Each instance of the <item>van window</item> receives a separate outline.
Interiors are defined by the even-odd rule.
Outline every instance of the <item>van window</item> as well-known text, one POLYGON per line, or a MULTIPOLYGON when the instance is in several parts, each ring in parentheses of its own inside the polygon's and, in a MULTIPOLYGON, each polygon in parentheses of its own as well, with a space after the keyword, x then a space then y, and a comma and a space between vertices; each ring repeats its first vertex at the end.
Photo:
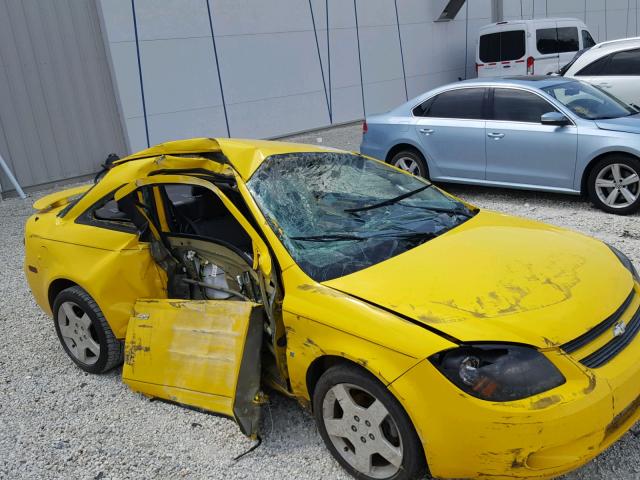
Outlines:
POLYGON ((524 30, 515 30, 485 34, 480 37, 479 50, 479 55, 480 61, 487 63, 492 62, 515 60, 521 58, 525 55, 525 34, 524 30))
POLYGON ((494 119, 496 120, 520 122, 539 123, 543 114, 550 112, 557 111, 551 104, 536 94, 516 89, 496 88, 494 91, 494 101, 493 105, 494 119))
POLYGON ((582 34, 583 49, 592 47, 596 43, 593 39, 589 32, 586 30, 582 30, 581 34, 582 34))
POLYGON ((536 42, 538 51, 543 54, 549 54, 569 52, 576 52, 579 48, 579 40, 577 27, 560 27, 558 28, 552 28, 538 29, 536 32, 536 42))
POLYGON ((484 88, 462 88, 444 92, 431 99, 414 109, 414 115, 418 116, 427 117, 467 119, 482 119, 483 101, 485 90, 484 88))

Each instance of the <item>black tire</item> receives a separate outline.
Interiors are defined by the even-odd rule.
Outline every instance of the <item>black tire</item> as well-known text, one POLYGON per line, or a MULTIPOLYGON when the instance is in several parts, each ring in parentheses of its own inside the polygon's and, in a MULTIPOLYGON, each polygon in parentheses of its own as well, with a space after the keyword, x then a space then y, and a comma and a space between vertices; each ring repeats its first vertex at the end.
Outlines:
POLYGON ((419 176, 429 179, 429 173, 427 164, 422 154, 418 151, 414 149, 406 149, 398 152, 392 156, 389 162, 392 165, 419 176), (417 167, 417 171, 406 168, 407 164, 411 162, 417 167))
MULTIPOLYGON (((422 478, 427 471, 427 466, 422 445, 410 419, 400 404, 384 385, 364 370, 356 366, 343 364, 331 367, 321 376, 315 387, 313 395, 313 410, 317 426, 327 448, 344 469, 357 479, 366 480, 373 480, 383 478, 387 480, 408 480, 422 478), (357 390, 360 388, 382 403, 394 423, 394 431, 399 439, 402 453, 402 462, 395 472, 388 477, 370 476, 354 468, 343 456, 328 433, 325 424, 324 415, 324 406, 325 398, 333 388, 344 384, 348 385, 351 392, 361 393, 357 390)), ((355 426, 353 442, 357 442, 358 435, 362 435, 361 439, 367 437, 371 433, 376 433, 370 423, 365 426, 361 419, 354 416, 353 422, 349 419, 349 423, 359 422, 348 428, 352 430, 355 426)), ((345 452, 355 444, 343 439, 345 452)), ((342 414, 344 419, 346 409, 342 414)), ((384 459, 380 457, 384 464, 384 459)))
POLYGON ((55 299, 53 306, 54 327, 59 340, 68 356, 84 371, 95 374, 104 373, 121 364, 123 359, 123 343, 116 338, 100 309, 91 296, 79 286, 75 286, 66 289, 59 293, 55 299), (90 349, 79 349, 75 339, 62 335, 61 328, 65 328, 65 331, 70 332, 74 329, 72 315, 68 316, 65 312, 67 308, 71 308, 76 317, 84 317, 85 313, 91 322, 84 332, 78 328, 73 335, 82 334, 89 342, 88 337, 99 346, 99 352, 96 356, 90 349), (85 361, 79 358, 79 354, 74 353, 74 348, 79 351, 83 350, 86 357, 85 361))
POLYGON ((631 185, 626 186, 619 183, 618 191, 620 192, 616 198, 619 202, 618 206, 607 204, 602 198, 608 193, 612 193, 614 188, 604 187, 597 187, 596 182, 600 176, 602 180, 609 181, 613 180, 611 170, 612 166, 616 165, 623 171, 623 175, 627 177, 632 174, 640 175, 640 160, 633 157, 621 155, 612 155, 598 161, 591 170, 587 182, 588 194, 591 201, 594 205, 605 212, 622 215, 626 215, 634 213, 640 209, 640 181, 631 185), (634 201, 630 203, 626 200, 620 189, 625 188, 636 197, 634 201))

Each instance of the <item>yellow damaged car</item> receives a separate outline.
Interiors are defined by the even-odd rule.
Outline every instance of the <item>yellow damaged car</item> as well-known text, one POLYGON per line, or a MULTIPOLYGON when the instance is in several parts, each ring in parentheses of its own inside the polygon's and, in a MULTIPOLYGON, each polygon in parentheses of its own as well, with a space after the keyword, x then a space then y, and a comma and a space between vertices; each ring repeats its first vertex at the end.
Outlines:
POLYGON ((584 464, 620 438, 640 418, 640 286, 637 272, 626 256, 599 241, 563 229, 479 209, 450 196, 427 181, 358 154, 312 146, 262 141, 203 138, 162 144, 117 161, 95 185, 66 190, 40 199, 26 225, 25 273, 38 305, 53 316, 55 330, 66 353, 85 372, 101 373, 123 363, 123 382, 146 395, 232 417, 244 434, 257 437, 265 386, 293 397, 312 411, 328 450, 357 479, 412 479, 427 473, 438 478, 551 478, 584 464))

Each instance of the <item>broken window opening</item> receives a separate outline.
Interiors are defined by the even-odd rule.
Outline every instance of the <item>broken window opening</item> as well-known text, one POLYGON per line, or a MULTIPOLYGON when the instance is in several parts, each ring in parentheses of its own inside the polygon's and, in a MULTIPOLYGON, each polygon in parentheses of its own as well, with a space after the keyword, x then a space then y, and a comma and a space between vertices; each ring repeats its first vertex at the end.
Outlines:
POLYGON ((459 225, 474 214, 462 203, 442 193, 436 188, 420 188, 430 184, 419 178, 405 174, 379 162, 368 160, 361 156, 343 153, 296 153, 269 156, 246 184, 271 227, 302 270, 315 280, 322 282, 361 270, 407 251, 459 225), (381 203, 378 208, 360 209, 381 203), (405 193, 416 192, 405 198, 405 193), (388 201, 400 197, 398 201, 388 201))

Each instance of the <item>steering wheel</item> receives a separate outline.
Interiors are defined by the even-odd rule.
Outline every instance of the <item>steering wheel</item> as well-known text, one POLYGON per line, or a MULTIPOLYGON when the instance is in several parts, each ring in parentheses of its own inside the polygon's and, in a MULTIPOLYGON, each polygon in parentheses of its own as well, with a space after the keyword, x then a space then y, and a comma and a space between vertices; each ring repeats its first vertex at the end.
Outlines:
POLYGON ((568 108, 577 113, 583 114, 588 116, 596 114, 599 110, 602 105, 603 104, 593 99, 577 99, 570 102, 566 105, 568 108))

